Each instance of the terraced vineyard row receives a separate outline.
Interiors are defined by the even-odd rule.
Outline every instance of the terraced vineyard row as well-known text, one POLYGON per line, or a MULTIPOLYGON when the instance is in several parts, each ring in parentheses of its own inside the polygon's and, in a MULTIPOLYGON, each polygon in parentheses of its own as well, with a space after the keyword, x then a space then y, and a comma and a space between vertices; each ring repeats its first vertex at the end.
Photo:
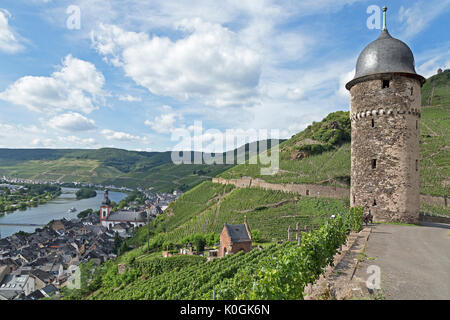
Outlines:
POLYGON ((303 289, 305 285, 314 281, 332 261, 337 249, 345 242, 346 236, 350 230, 359 231, 362 224, 362 208, 353 208, 347 212, 337 215, 334 219, 330 219, 316 230, 302 234, 300 246, 294 242, 285 242, 281 245, 274 244, 264 249, 254 249, 248 253, 238 253, 207 262, 203 257, 190 257, 178 256, 166 258, 156 258, 145 260, 131 260, 126 271, 119 276, 117 269, 113 263, 105 266, 107 270, 97 282, 101 284, 96 292, 90 295, 88 299, 148 299, 155 300, 212 299, 216 291, 218 299, 285 299, 303 299, 303 289))
MULTIPOLYGON (((237 224, 243 223, 245 215, 251 228, 260 230, 262 238, 270 241, 283 240, 287 239, 287 230, 289 225, 293 227, 299 222, 302 228, 306 227, 310 229, 322 223, 333 214, 346 211, 349 205, 342 200, 330 199, 323 199, 304 197, 279 191, 265 190, 257 188, 239 188, 225 194, 220 203, 217 202, 203 211, 198 210, 184 211, 195 207, 195 198, 183 199, 182 210, 180 206, 173 210, 174 216, 169 218, 176 220, 178 225, 170 221, 171 231, 166 234, 165 240, 172 243, 177 243, 187 235, 199 233, 220 233, 224 224, 237 224), (271 206, 278 203, 282 203, 278 206, 271 206), (194 201, 190 206, 189 201, 194 201), (180 215, 177 219, 175 215, 180 215)), ((204 182, 205 186, 210 184, 204 182)))
MULTIPOLYGON (((123 283, 115 290, 107 285, 103 287, 91 296, 90 299, 131 299, 136 300, 141 299, 162 300, 185 299, 212 299, 213 295, 213 288, 219 284, 223 279, 232 278, 242 266, 256 263, 264 256, 269 256, 280 250, 281 246, 273 245, 271 247, 261 250, 256 249, 247 254, 240 253, 208 262, 204 261, 199 264, 185 265, 182 269, 176 268, 170 271, 162 273, 156 276, 152 276, 144 271, 138 281, 133 281, 129 284, 123 283)), ((131 274, 135 273, 136 268, 126 271, 131 274)), ((166 260, 174 259, 179 257, 171 257, 166 260)), ((126 279, 126 274, 121 277, 126 279)))

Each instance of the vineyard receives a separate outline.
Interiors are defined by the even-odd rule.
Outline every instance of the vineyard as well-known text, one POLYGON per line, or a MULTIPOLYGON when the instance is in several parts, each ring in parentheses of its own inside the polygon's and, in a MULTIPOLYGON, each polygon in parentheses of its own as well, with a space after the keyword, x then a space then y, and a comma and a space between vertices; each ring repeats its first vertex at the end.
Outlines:
POLYGON ((326 266, 330 265, 337 250, 345 241, 347 233, 351 230, 358 231, 362 223, 362 210, 351 210, 347 213, 339 214, 335 219, 331 219, 316 230, 302 234, 301 243, 285 242, 280 245, 274 244, 264 249, 253 249, 249 254, 240 253, 207 262, 205 258, 196 256, 178 256, 166 258, 150 258, 146 259, 132 258, 128 259, 127 271, 119 275, 116 265, 110 262, 106 263, 93 282, 97 284, 96 291, 87 298, 92 299, 146 299, 157 300, 186 299, 212 299, 215 293, 217 299, 302 299, 304 286, 316 280, 326 266))
POLYGON ((420 174, 421 193, 426 194, 446 196, 450 197, 450 148, 449 144, 450 140, 450 131, 448 127, 450 116, 450 106, 436 106, 432 107, 423 107, 420 128, 420 148, 421 152, 420 157, 420 174))
MULTIPOLYGON (((350 187, 350 143, 346 142, 334 149, 315 154, 299 159, 291 159, 289 154, 298 142, 295 137, 280 144, 280 169, 278 173, 273 175, 261 175, 261 164, 244 164, 238 165, 218 175, 226 179, 240 178, 245 176, 261 179, 269 183, 320 184, 341 187, 350 187)), ((450 158, 448 120, 450 116, 450 106, 423 107, 420 122, 420 193, 437 196, 450 196, 450 165, 449 160, 450 158)), ((436 214, 448 214, 448 208, 442 207, 434 207, 421 203, 421 211, 436 214)))
MULTIPOLYGON (((256 188, 235 188, 231 185, 214 184, 210 182, 204 182, 182 196, 167 209, 168 213, 159 217, 151 223, 150 228, 153 234, 157 235, 157 241, 164 247, 168 245, 183 244, 183 239, 189 235, 198 234, 220 233, 224 224, 236 224, 243 223, 245 215, 252 230, 258 230, 261 234, 261 238, 267 241, 286 240, 289 225, 293 227, 298 223, 304 228, 312 229, 321 224, 332 214, 344 212, 348 209, 349 204, 342 200, 319 198, 301 197, 295 194, 256 188)), ((135 245, 144 245, 147 237, 147 226, 137 230, 136 235, 130 242, 135 245)))
MULTIPOLYGON (((123 253, 114 260, 95 268, 93 273, 85 272, 85 277, 92 278, 82 291, 68 293, 67 298, 110 299, 215 299, 304 299, 304 286, 315 281, 332 261, 335 253, 344 242, 350 230, 358 231, 361 227, 362 211, 357 208, 349 209, 348 200, 305 197, 285 192, 255 188, 241 188, 204 181, 170 204, 166 211, 144 227, 138 228, 127 244, 132 250, 123 253), (252 232, 258 235, 257 248, 246 254, 240 253, 209 261, 203 256, 174 256, 161 259, 161 250, 168 250, 173 253, 188 243, 193 243, 196 237, 203 237, 209 247, 216 245, 224 223, 233 224, 243 223, 245 216, 252 232), (298 222, 303 231, 300 244, 286 242, 288 226, 294 227, 298 222), (119 274, 118 265, 125 266, 124 272, 119 274)), ((322 184, 348 187, 350 183, 350 147, 346 112, 338 112, 330 115, 322 121, 311 125, 303 132, 280 144, 280 171, 273 176, 260 175, 261 165, 241 164, 221 173, 220 177, 228 179, 246 176, 262 179, 270 183, 299 183, 322 184)), ((423 107, 420 122, 421 178, 420 183, 421 193, 449 197, 449 168, 448 129, 449 107, 433 104, 433 107, 423 107)), ((421 212, 448 215, 448 209, 421 203, 421 212)))

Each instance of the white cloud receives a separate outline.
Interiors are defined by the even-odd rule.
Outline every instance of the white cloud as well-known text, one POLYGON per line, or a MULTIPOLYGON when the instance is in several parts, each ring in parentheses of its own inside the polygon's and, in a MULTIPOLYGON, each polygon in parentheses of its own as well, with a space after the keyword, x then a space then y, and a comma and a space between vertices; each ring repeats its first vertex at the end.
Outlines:
MULTIPOLYGON (((45 129, 42 129, 34 125, 26 126, 19 124, 0 123, 0 147, 5 148, 15 148, 19 147, 24 148, 30 147, 43 146, 44 138, 46 131, 45 129)), ((46 140, 47 144, 50 143, 50 140, 46 140)))
POLYGON ((120 101, 136 102, 140 102, 143 100, 139 97, 135 97, 128 94, 129 95, 119 95, 118 97, 120 101))
POLYGON ((80 137, 72 135, 68 136, 56 135, 53 130, 47 130, 46 126, 39 127, 34 125, 27 126, 20 124, 16 124, 0 123, 0 148, 63 148, 72 147, 75 145, 78 147, 93 147, 98 148, 100 146, 93 137, 80 137))
POLYGON ((401 39, 407 39, 412 37, 419 33, 423 30, 436 18, 444 13, 450 9, 450 0, 431 0, 427 1, 419 1, 412 5, 407 7, 401 6, 399 10, 398 16, 398 20, 403 23, 401 39))
POLYGON ((258 53, 252 50, 239 40, 236 34, 228 29, 216 24, 206 23, 198 19, 184 20, 178 24, 178 29, 187 34, 184 38, 172 42, 170 38, 154 36, 150 39, 146 33, 127 32, 114 25, 100 25, 99 29, 92 34, 92 42, 97 51, 108 59, 111 63, 124 69, 126 75, 154 94, 168 96, 183 100, 194 98, 200 98, 207 104, 218 106, 225 106, 240 103, 255 95, 261 71, 261 61, 258 53))
POLYGON ((440 68, 443 70, 450 68, 450 41, 441 42, 434 47, 429 48, 415 56, 416 66, 416 72, 421 75, 427 78, 436 74, 438 69, 440 68))
POLYGON ((168 113, 157 116, 152 121, 148 120, 145 121, 145 125, 150 126, 155 132, 160 133, 168 133, 172 132, 175 128, 175 124, 177 120, 178 119, 182 119, 181 115, 174 113, 168 113))
POLYGON ((140 141, 142 142, 146 142, 149 140, 145 137, 137 136, 132 135, 128 133, 119 131, 114 131, 109 129, 105 129, 101 131, 101 134, 108 140, 115 140, 125 142, 136 142, 140 141))
POLYGON ((53 128, 60 129, 67 131, 83 131, 92 130, 96 128, 95 123, 93 120, 87 118, 79 113, 70 112, 64 114, 58 115, 52 118, 48 121, 48 125, 53 128))
POLYGON ((97 70, 92 63, 75 58, 68 54, 64 59, 58 71, 54 72, 50 77, 34 76, 26 76, 19 79, 8 87, 6 90, 0 93, 0 99, 10 102, 17 105, 22 105, 33 111, 48 113, 52 114, 66 110, 80 111, 85 113, 89 113, 98 108, 96 104, 104 99, 105 93, 102 88, 105 82, 103 74, 97 70))
POLYGON ((348 101, 350 101, 350 95, 349 91, 345 87, 346 84, 354 78, 356 70, 354 69, 351 71, 342 73, 339 77, 339 87, 337 93, 337 95, 348 101))
POLYGON ((20 51, 24 49, 24 47, 21 43, 20 38, 12 29, 9 25, 9 19, 11 18, 11 14, 6 10, 0 8, 0 51, 7 53, 15 53, 20 51))
POLYGON ((58 137, 58 141, 64 143, 65 145, 69 144, 70 145, 78 145, 86 147, 87 146, 95 146, 96 144, 96 142, 94 138, 82 138, 75 136, 71 135, 73 136, 62 137, 58 137))

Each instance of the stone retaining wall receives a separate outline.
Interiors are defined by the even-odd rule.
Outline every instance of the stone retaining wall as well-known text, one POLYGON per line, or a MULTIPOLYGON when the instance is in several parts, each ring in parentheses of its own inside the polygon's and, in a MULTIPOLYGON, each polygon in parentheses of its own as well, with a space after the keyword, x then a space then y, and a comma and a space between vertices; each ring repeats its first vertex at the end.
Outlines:
MULTIPOLYGON (((212 178, 212 183, 231 184, 241 188, 252 187, 259 187, 268 190, 276 190, 286 192, 296 193, 304 196, 321 197, 327 198, 348 199, 349 197, 350 190, 345 188, 340 187, 305 184, 275 184, 266 182, 261 179, 254 179, 250 177, 242 177, 244 178, 236 179, 212 178)), ((444 206, 448 206, 448 200, 446 197, 442 197, 426 195, 420 195, 420 201, 431 205, 444 206)))
POLYGON ((425 215, 420 214, 419 217, 419 221, 425 222, 440 223, 446 224, 450 224, 450 217, 439 216, 435 216, 425 215))
POLYGON ((255 179, 248 177, 244 177, 239 179, 233 179, 213 178, 212 183, 231 184, 241 188, 250 187, 257 187, 268 190, 275 190, 299 194, 305 196, 317 197, 332 198, 342 199, 349 198, 349 189, 339 187, 327 186, 304 184, 278 184, 268 183, 261 179, 255 179))
POLYGON ((447 197, 442 197, 427 195, 420 195, 420 201, 431 205, 444 206, 444 207, 448 206, 448 202, 449 202, 447 197))

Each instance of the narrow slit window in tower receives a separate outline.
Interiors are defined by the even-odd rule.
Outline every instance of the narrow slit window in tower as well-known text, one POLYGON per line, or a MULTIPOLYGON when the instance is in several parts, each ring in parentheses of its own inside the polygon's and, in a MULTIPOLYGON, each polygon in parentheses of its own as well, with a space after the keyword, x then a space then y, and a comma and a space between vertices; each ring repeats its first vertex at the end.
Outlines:
POLYGON ((415 168, 417 172, 418 170, 418 161, 416 158, 415 163, 415 168))
POLYGON ((418 129, 418 120, 416 120, 416 129, 418 129))
POLYGON ((413 94, 413 87, 411 87, 411 97, 413 94))
POLYGON ((371 125, 373 129, 374 126, 374 119, 371 119, 371 125))
POLYGON ((390 81, 388 80, 383 80, 382 85, 383 90, 385 88, 389 88, 390 81))
POLYGON ((376 159, 372 159, 372 169, 375 169, 376 167, 376 159))
POLYGON ((353 195, 353 203, 354 205, 356 200, 355 199, 355 195, 353 195))
POLYGON ((377 204, 375 199, 374 198, 372 206, 376 206, 377 204))

